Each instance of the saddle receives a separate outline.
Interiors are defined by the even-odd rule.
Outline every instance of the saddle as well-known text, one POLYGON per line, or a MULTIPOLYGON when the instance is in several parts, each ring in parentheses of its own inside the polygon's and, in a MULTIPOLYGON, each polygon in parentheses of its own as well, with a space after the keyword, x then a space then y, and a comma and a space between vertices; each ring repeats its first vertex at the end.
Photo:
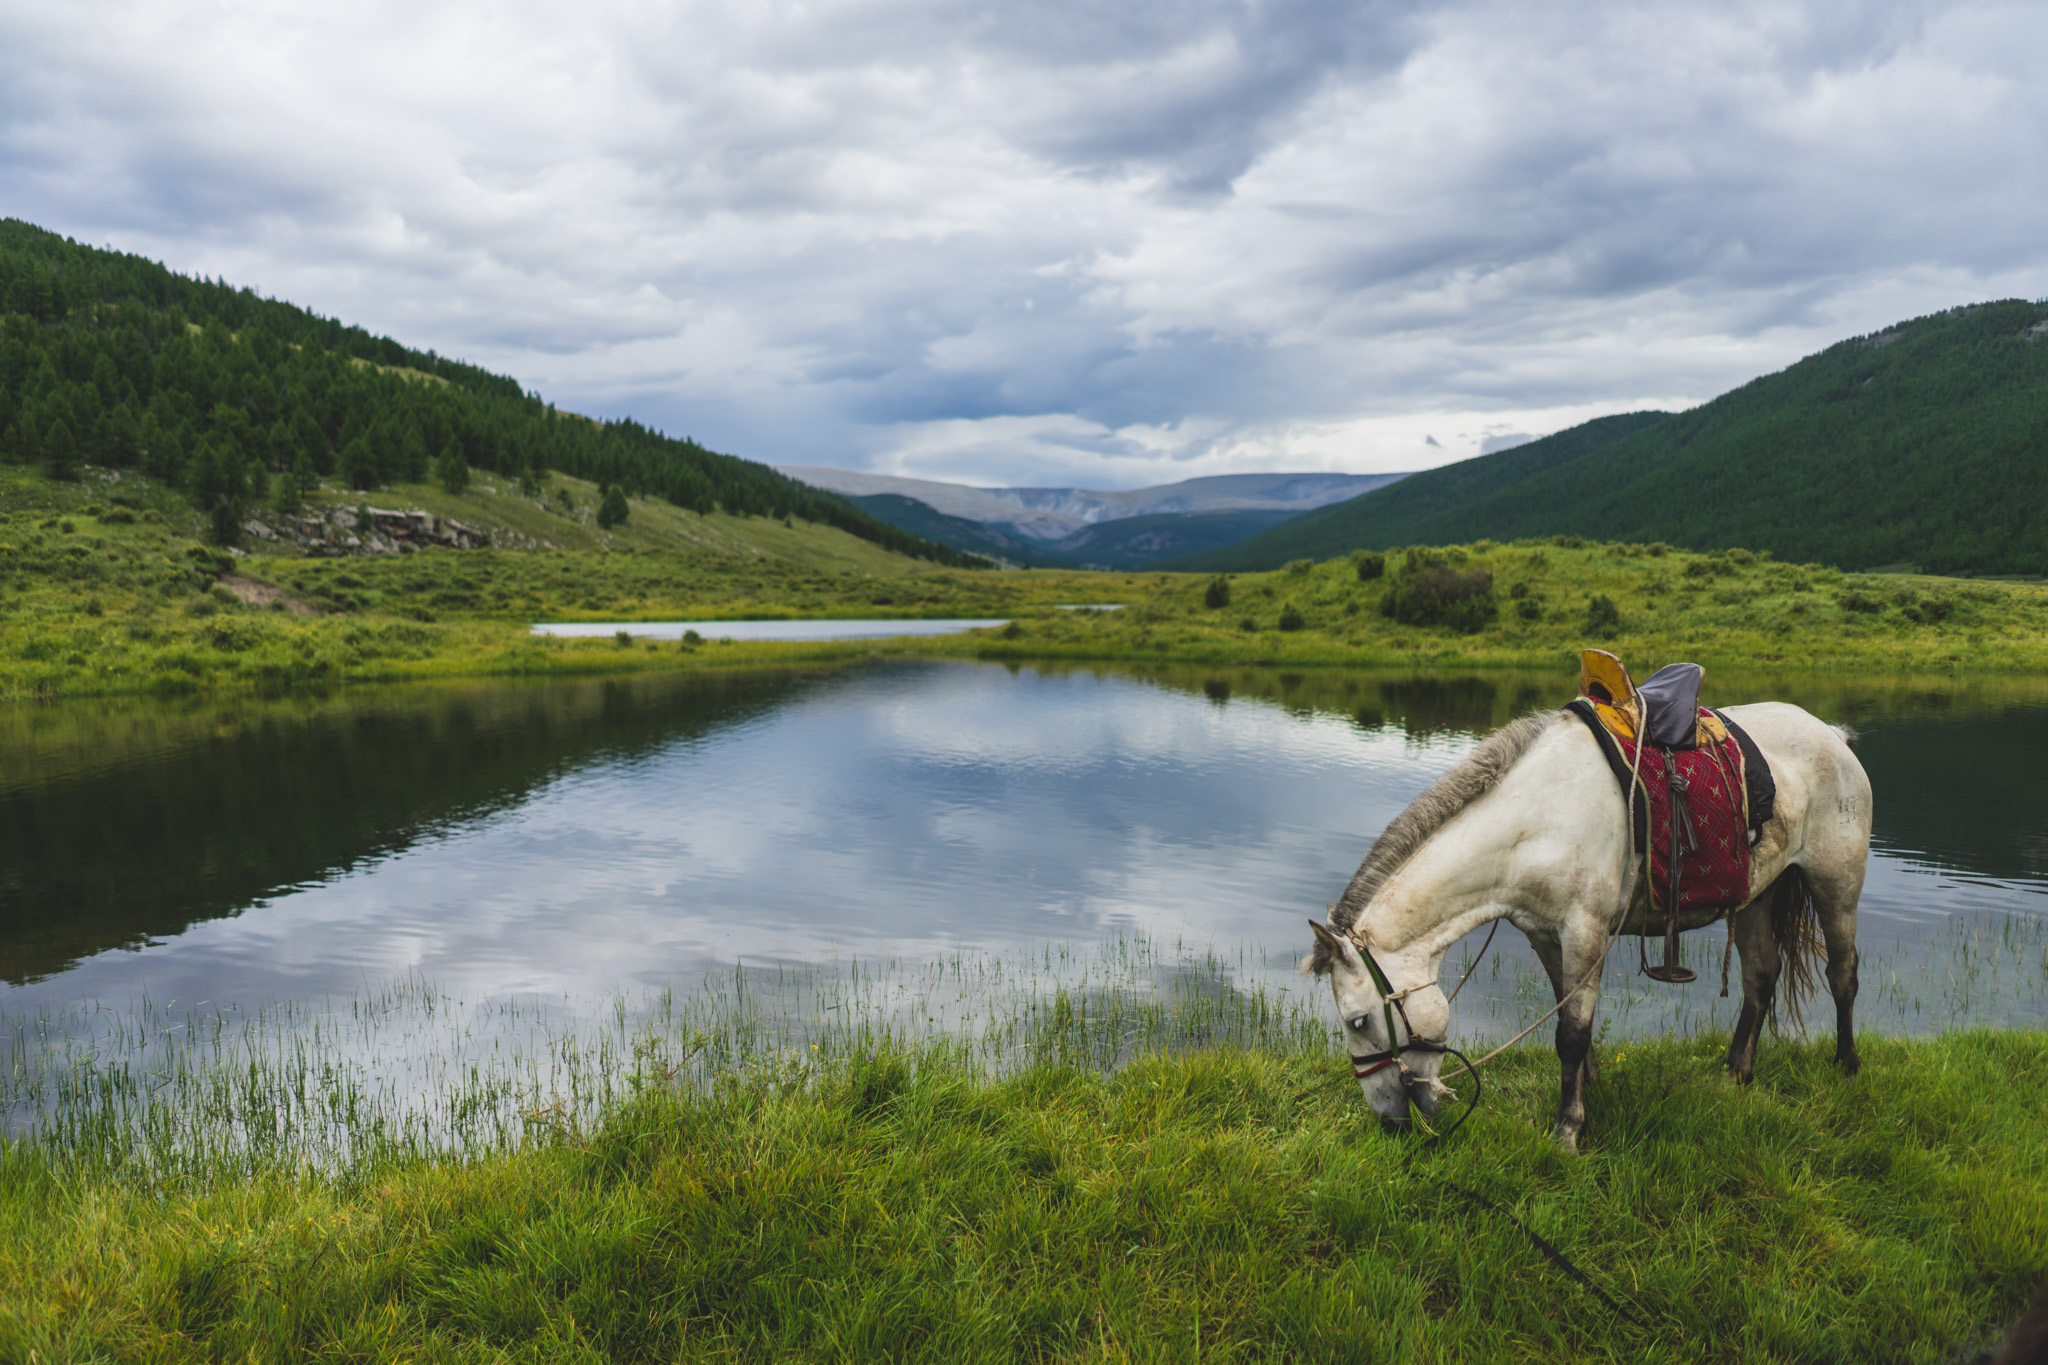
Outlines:
POLYGON ((1582 651, 1580 696, 1566 707, 1591 728, 1623 789, 1636 851, 1648 853, 1652 904, 1665 914, 1665 954, 1661 966, 1643 965, 1646 974, 1659 981, 1683 984, 1696 976, 1677 963, 1679 910, 1732 910, 1749 900, 1750 851, 1773 812, 1776 788, 1765 760, 1751 738, 1723 714, 1697 704, 1703 669, 1692 662, 1666 665, 1637 687, 1619 658, 1603 650, 1582 651))

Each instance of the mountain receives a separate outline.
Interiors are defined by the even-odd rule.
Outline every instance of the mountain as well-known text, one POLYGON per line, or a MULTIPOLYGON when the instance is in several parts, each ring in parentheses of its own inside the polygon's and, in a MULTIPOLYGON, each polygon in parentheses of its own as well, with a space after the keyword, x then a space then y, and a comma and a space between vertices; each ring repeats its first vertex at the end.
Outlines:
POLYGON ((1015 534, 1055 542, 1093 524, 1137 516, 1235 511, 1300 512, 1346 499, 1402 479, 1402 474, 1358 475, 1316 472, 1210 476, 1129 490, 1103 492, 1073 488, 981 487, 812 466, 778 466, 781 472, 814 486, 853 497, 893 494, 915 499, 945 516, 1007 527, 1015 534))
POLYGON ((1640 413, 1604 418, 1520 447, 1410 476, 1400 483, 1303 516, 1228 548, 1175 561, 1172 567, 1209 570, 1264 570, 1297 558, 1330 558, 1355 549, 1568 535, 1709 549, 1739 546, 1854 569, 1910 564, 1927 573, 2048 574, 2048 304, 2011 300, 1953 308, 1842 342, 1681 414, 1640 413))
POLYGON ((602 422, 558 411, 508 377, 422 351, 225 283, 184 277, 142 257, 84 246, 16 219, 0 220, 0 460, 42 464, 56 479, 76 478, 81 463, 131 470, 190 492, 223 540, 239 536, 245 512, 272 481, 304 486, 325 478, 362 490, 446 475, 455 486, 471 467, 528 479, 551 469, 693 510, 828 524, 898 553, 950 564, 981 563, 878 520, 842 498, 748 461, 623 420, 602 422))
POLYGON ((1148 567, 1159 560, 1229 545, 1300 514, 1291 511, 1254 509, 1212 512, 1177 512, 1134 516, 1088 524, 1054 541, 1023 534, 1013 523, 986 523, 940 513, 919 500, 893 493, 856 496, 851 499, 875 517, 908 532, 964 551, 1034 567, 1094 567, 1118 569, 1148 567))
POLYGON ((908 532, 967 552, 1040 567, 1150 568, 1159 560, 1211 551, 1268 530, 1297 515, 1401 480, 1405 474, 1354 475, 1316 472, 1210 476, 1130 490, 1102 492, 1072 488, 980 487, 812 466, 780 466, 786 475, 844 495, 878 518, 908 532))

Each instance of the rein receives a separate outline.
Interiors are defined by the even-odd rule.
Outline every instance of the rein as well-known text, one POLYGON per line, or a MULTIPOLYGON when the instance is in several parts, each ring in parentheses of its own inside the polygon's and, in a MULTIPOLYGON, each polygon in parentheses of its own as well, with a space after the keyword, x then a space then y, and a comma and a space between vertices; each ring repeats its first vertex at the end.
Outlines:
MULTIPOLYGON (((1478 1069, 1508 1050, 1561 1010, 1599 975, 1621 932, 1635 888, 1634 805, 1639 782, 1641 745, 1632 764, 1626 802, 1620 903, 1601 955, 1571 989, 1561 993, 1556 1004, 1516 1035, 1475 1062, 1443 1040, 1421 1039, 1408 1021, 1403 1003, 1409 994, 1435 982, 1423 983, 1397 993, 1365 942, 1353 940, 1380 997, 1388 1049, 1352 1058, 1355 1078, 1365 1079, 1392 1065, 1400 1067, 1405 1083, 1411 1073, 1402 1058, 1409 1051, 1433 1052, 1459 1059, 1464 1070, 1452 1074, 1472 1076, 1473 1094, 1453 1124, 1410 1150, 1400 1165, 1404 1174, 1417 1155, 1448 1140, 1471 1117, 1484 1090, 1478 1069), (1407 1041, 1396 1046, 1394 1024, 1397 1012, 1407 1032, 1407 1041)), ((1437 1177, 1444 1186, 1476 1206, 1500 1215, 1521 1231, 1542 1254, 1617 1315, 1640 1326, 1643 1321, 1604 1290, 1561 1251, 1515 1215, 1485 1197, 1447 1178, 1437 1177)), ((1480 951, 1446 1000, 1453 1002, 1485 956, 1500 921, 1495 918, 1480 951)))

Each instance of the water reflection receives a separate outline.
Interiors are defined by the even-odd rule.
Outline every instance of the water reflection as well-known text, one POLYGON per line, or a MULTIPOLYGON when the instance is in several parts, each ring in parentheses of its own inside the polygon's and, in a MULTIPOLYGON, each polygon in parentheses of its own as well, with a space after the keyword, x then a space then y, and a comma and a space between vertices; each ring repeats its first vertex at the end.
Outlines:
MULTIPOLYGON (((706 675, 538 686, 419 687, 281 704, 18 707, 0 722, 0 1002, 29 1009, 60 1000, 319 1000, 410 973, 477 1000, 535 993, 596 1000, 620 989, 684 987, 736 961, 809 962, 1027 948, 1137 934, 1165 943, 1249 945, 1281 983, 1311 914, 1340 889, 1379 828, 1481 736, 1514 715, 1570 696, 1563 674, 1429 676, 1217 668, 1114 669, 919 663, 840 671, 706 675)), ((2048 753, 2048 704, 2035 685, 1709 676, 1711 703, 1783 697, 1858 724, 1878 801, 1878 856, 1866 902, 1866 1018, 1901 1029, 2039 1018, 2044 962, 2036 943, 2048 880, 2048 794, 2026 777, 2048 753)), ((1712 995, 1721 939, 1713 932, 1687 940, 1706 981, 1682 993, 1616 978, 1604 1015, 1631 1032, 1725 1023, 1728 1004, 1712 995)), ((1507 932, 1459 1004, 1469 1026, 1504 1029, 1548 1003, 1520 937, 1507 932)))

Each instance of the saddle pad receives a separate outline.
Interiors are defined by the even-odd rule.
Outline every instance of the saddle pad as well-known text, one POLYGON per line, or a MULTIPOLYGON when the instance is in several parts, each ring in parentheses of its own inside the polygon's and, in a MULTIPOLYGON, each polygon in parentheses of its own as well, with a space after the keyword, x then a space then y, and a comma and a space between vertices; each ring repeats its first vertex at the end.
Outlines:
POLYGON ((1593 707, 1581 699, 1566 707, 1594 731, 1627 796, 1632 768, 1644 801, 1628 796, 1636 848, 1648 852, 1653 902, 1659 912, 1671 909, 1673 822, 1680 804, 1684 812, 1678 868, 1678 909, 1709 910, 1739 907, 1749 899, 1750 853, 1750 815, 1743 749, 1719 717, 1701 707, 1700 740, 1694 749, 1668 751, 1617 735, 1603 725, 1593 707), (1668 752, 1673 769, 1687 784, 1681 803, 1675 803, 1664 763, 1668 752))

